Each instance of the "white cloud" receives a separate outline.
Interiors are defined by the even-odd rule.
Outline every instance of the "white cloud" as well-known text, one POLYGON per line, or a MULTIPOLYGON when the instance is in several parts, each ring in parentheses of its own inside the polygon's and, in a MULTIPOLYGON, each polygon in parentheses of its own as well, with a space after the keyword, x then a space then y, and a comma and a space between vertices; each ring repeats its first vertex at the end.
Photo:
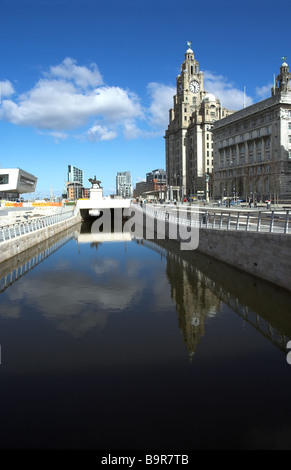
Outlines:
POLYGON ((263 100, 270 97, 271 95, 271 88, 275 85, 271 83, 268 83, 270 84, 260 87, 256 87, 256 95, 260 98, 258 99, 263 100))
POLYGON ((103 79, 100 73, 96 64, 91 64, 91 70, 84 66, 78 66, 76 61, 74 59, 67 57, 62 63, 56 66, 52 66, 49 73, 46 75, 50 76, 73 81, 79 86, 83 88, 91 87, 95 87, 103 84, 103 79))
POLYGON ((139 137, 143 135, 143 132, 139 129, 134 121, 125 121, 123 124, 123 134, 125 139, 127 140, 131 140, 139 137))
POLYGON ((109 129, 98 124, 96 124, 90 128, 87 133, 89 141, 100 141, 111 140, 115 139, 118 135, 116 131, 110 130, 109 129))
POLYGON ((0 109, 0 119, 7 121, 19 126, 30 126, 42 131, 46 131, 58 142, 68 137, 66 132, 82 128, 80 134, 91 141, 110 140, 115 139, 121 132, 125 140, 134 139, 140 137, 146 138, 160 136, 168 126, 168 113, 173 104, 173 97, 176 91, 174 87, 153 82, 149 84, 147 89, 150 99, 150 104, 147 109, 143 108, 139 98, 135 93, 117 86, 106 86, 96 64, 92 64, 88 67, 78 65, 74 59, 68 57, 59 64, 50 67, 40 80, 28 91, 12 98, 11 95, 16 92, 9 81, 0 82, 2 90, 2 101, 0 109), (142 122, 148 125, 147 129, 138 127, 142 122))
POLYGON ((53 131, 52 132, 48 132, 48 134, 52 136, 53 137, 54 137, 56 143, 57 143, 61 140, 66 140, 68 138, 68 134, 63 132, 53 131))
POLYGON ((152 82, 148 84, 148 91, 151 97, 151 102, 150 106, 148 110, 149 116, 149 123, 152 127, 161 129, 165 130, 168 126, 169 120, 169 109, 173 107, 173 97, 176 93, 176 89, 172 86, 164 85, 156 82, 152 82))
MULTIPOLYGON (((126 128, 128 121, 143 117, 143 112, 138 97, 133 93, 119 87, 99 86, 103 81, 94 63, 91 70, 85 67, 79 67, 73 59, 66 58, 59 66, 51 67, 45 78, 39 80, 32 89, 22 94, 15 100, 9 99, 2 100, 2 105, 0 109, 0 119, 8 121, 21 126, 31 126, 36 128, 53 132, 76 129, 87 124, 92 119, 102 119, 107 123, 122 126, 123 121, 126 128), (80 90, 81 85, 84 89, 80 90)), ((102 134, 101 130, 97 128, 92 132, 92 127, 89 136, 98 135, 105 139, 117 137, 117 131, 102 134)), ((8 86, 10 82, 4 82, 6 97, 14 89, 8 86)))
POLYGON ((13 86, 10 81, 6 80, 4 81, 0 81, 0 98, 6 97, 10 96, 15 93, 14 87, 13 86))
MULTIPOLYGON (((143 112, 137 95, 119 87, 102 87, 95 90, 95 97, 93 95, 94 107, 108 122, 120 122, 120 120, 126 120, 133 118, 143 118, 143 112)), ((92 101, 92 96, 90 98, 92 101)))
POLYGON ((220 99, 222 106, 230 110, 238 110, 243 108, 244 104, 247 106, 251 105, 253 102, 252 98, 246 95, 244 97, 244 90, 236 89, 233 84, 224 77, 220 75, 216 75, 208 71, 204 71, 204 89, 208 92, 214 94, 216 98, 220 99))

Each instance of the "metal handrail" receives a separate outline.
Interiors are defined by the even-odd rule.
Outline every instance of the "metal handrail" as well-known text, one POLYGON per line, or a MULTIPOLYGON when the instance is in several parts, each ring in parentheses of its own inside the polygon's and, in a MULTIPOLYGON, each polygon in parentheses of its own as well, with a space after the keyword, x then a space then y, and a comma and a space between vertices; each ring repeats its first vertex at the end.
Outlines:
POLYGON ((186 222, 188 226, 198 226, 201 228, 224 230, 247 231, 251 231, 275 233, 289 234, 290 210, 260 210, 252 211, 244 210, 206 209, 198 207, 185 206, 144 204, 142 209, 145 213, 163 221, 184 225, 186 222), (193 221, 191 218, 191 213, 193 216, 193 221))
MULTIPOLYGON (((21 221, 13 224, 9 224, 0 226, 0 243, 5 241, 10 240, 23 235, 34 232, 41 229, 55 224, 71 218, 75 216, 76 214, 74 209, 71 209, 67 211, 61 211, 57 213, 45 216, 37 217, 30 218, 25 221, 21 221)), ((1 218, 0 221, 1 224, 1 218)))

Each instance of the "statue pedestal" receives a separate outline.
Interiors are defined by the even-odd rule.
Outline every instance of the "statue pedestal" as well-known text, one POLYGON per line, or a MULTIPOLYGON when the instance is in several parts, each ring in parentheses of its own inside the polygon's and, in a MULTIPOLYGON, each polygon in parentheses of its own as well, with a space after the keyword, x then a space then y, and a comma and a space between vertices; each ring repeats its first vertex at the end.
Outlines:
POLYGON ((101 200, 103 197, 103 188, 92 186, 94 187, 90 189, 90 200, 94 201, 101 200))

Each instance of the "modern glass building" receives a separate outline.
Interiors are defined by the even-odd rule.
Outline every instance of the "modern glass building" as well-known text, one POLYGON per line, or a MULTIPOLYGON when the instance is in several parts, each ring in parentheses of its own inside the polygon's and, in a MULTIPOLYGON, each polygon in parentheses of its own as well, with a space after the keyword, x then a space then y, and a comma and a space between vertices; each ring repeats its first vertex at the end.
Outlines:
POLYGON ((0 168, 0 198, 2 199, 15 200, 19 198, 21 194, 28 193, 32 193, 36 190, 37 178, 33 175, 21 169, 17 168, 0 168))
POLYGON ((82 170, 73 165, 68 165, 67 189, 67 197, 70 199, 74 199, 74 200, 79 198, 82 197, 83 185, 83 181, 84 175, 82 170))

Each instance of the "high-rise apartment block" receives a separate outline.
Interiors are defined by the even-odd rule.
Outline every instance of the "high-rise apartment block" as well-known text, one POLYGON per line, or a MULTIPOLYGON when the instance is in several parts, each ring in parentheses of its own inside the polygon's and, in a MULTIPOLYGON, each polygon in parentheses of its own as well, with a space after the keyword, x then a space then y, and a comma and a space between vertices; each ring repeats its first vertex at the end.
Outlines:
POLYGON ((118 172, 116 178, 116 194, 124 198, 131 198, 133 194, 132 182, 131 178, 131 174, 128 170, 124 172, 118 172))
POLYGON ((156 169, 146 174, 146 181, 136 183, 136 197, 144 197, 153 198, 157 200, 163 200, 166 198, 167 184, 167 176, 165 170, 161 169, 156 169))

